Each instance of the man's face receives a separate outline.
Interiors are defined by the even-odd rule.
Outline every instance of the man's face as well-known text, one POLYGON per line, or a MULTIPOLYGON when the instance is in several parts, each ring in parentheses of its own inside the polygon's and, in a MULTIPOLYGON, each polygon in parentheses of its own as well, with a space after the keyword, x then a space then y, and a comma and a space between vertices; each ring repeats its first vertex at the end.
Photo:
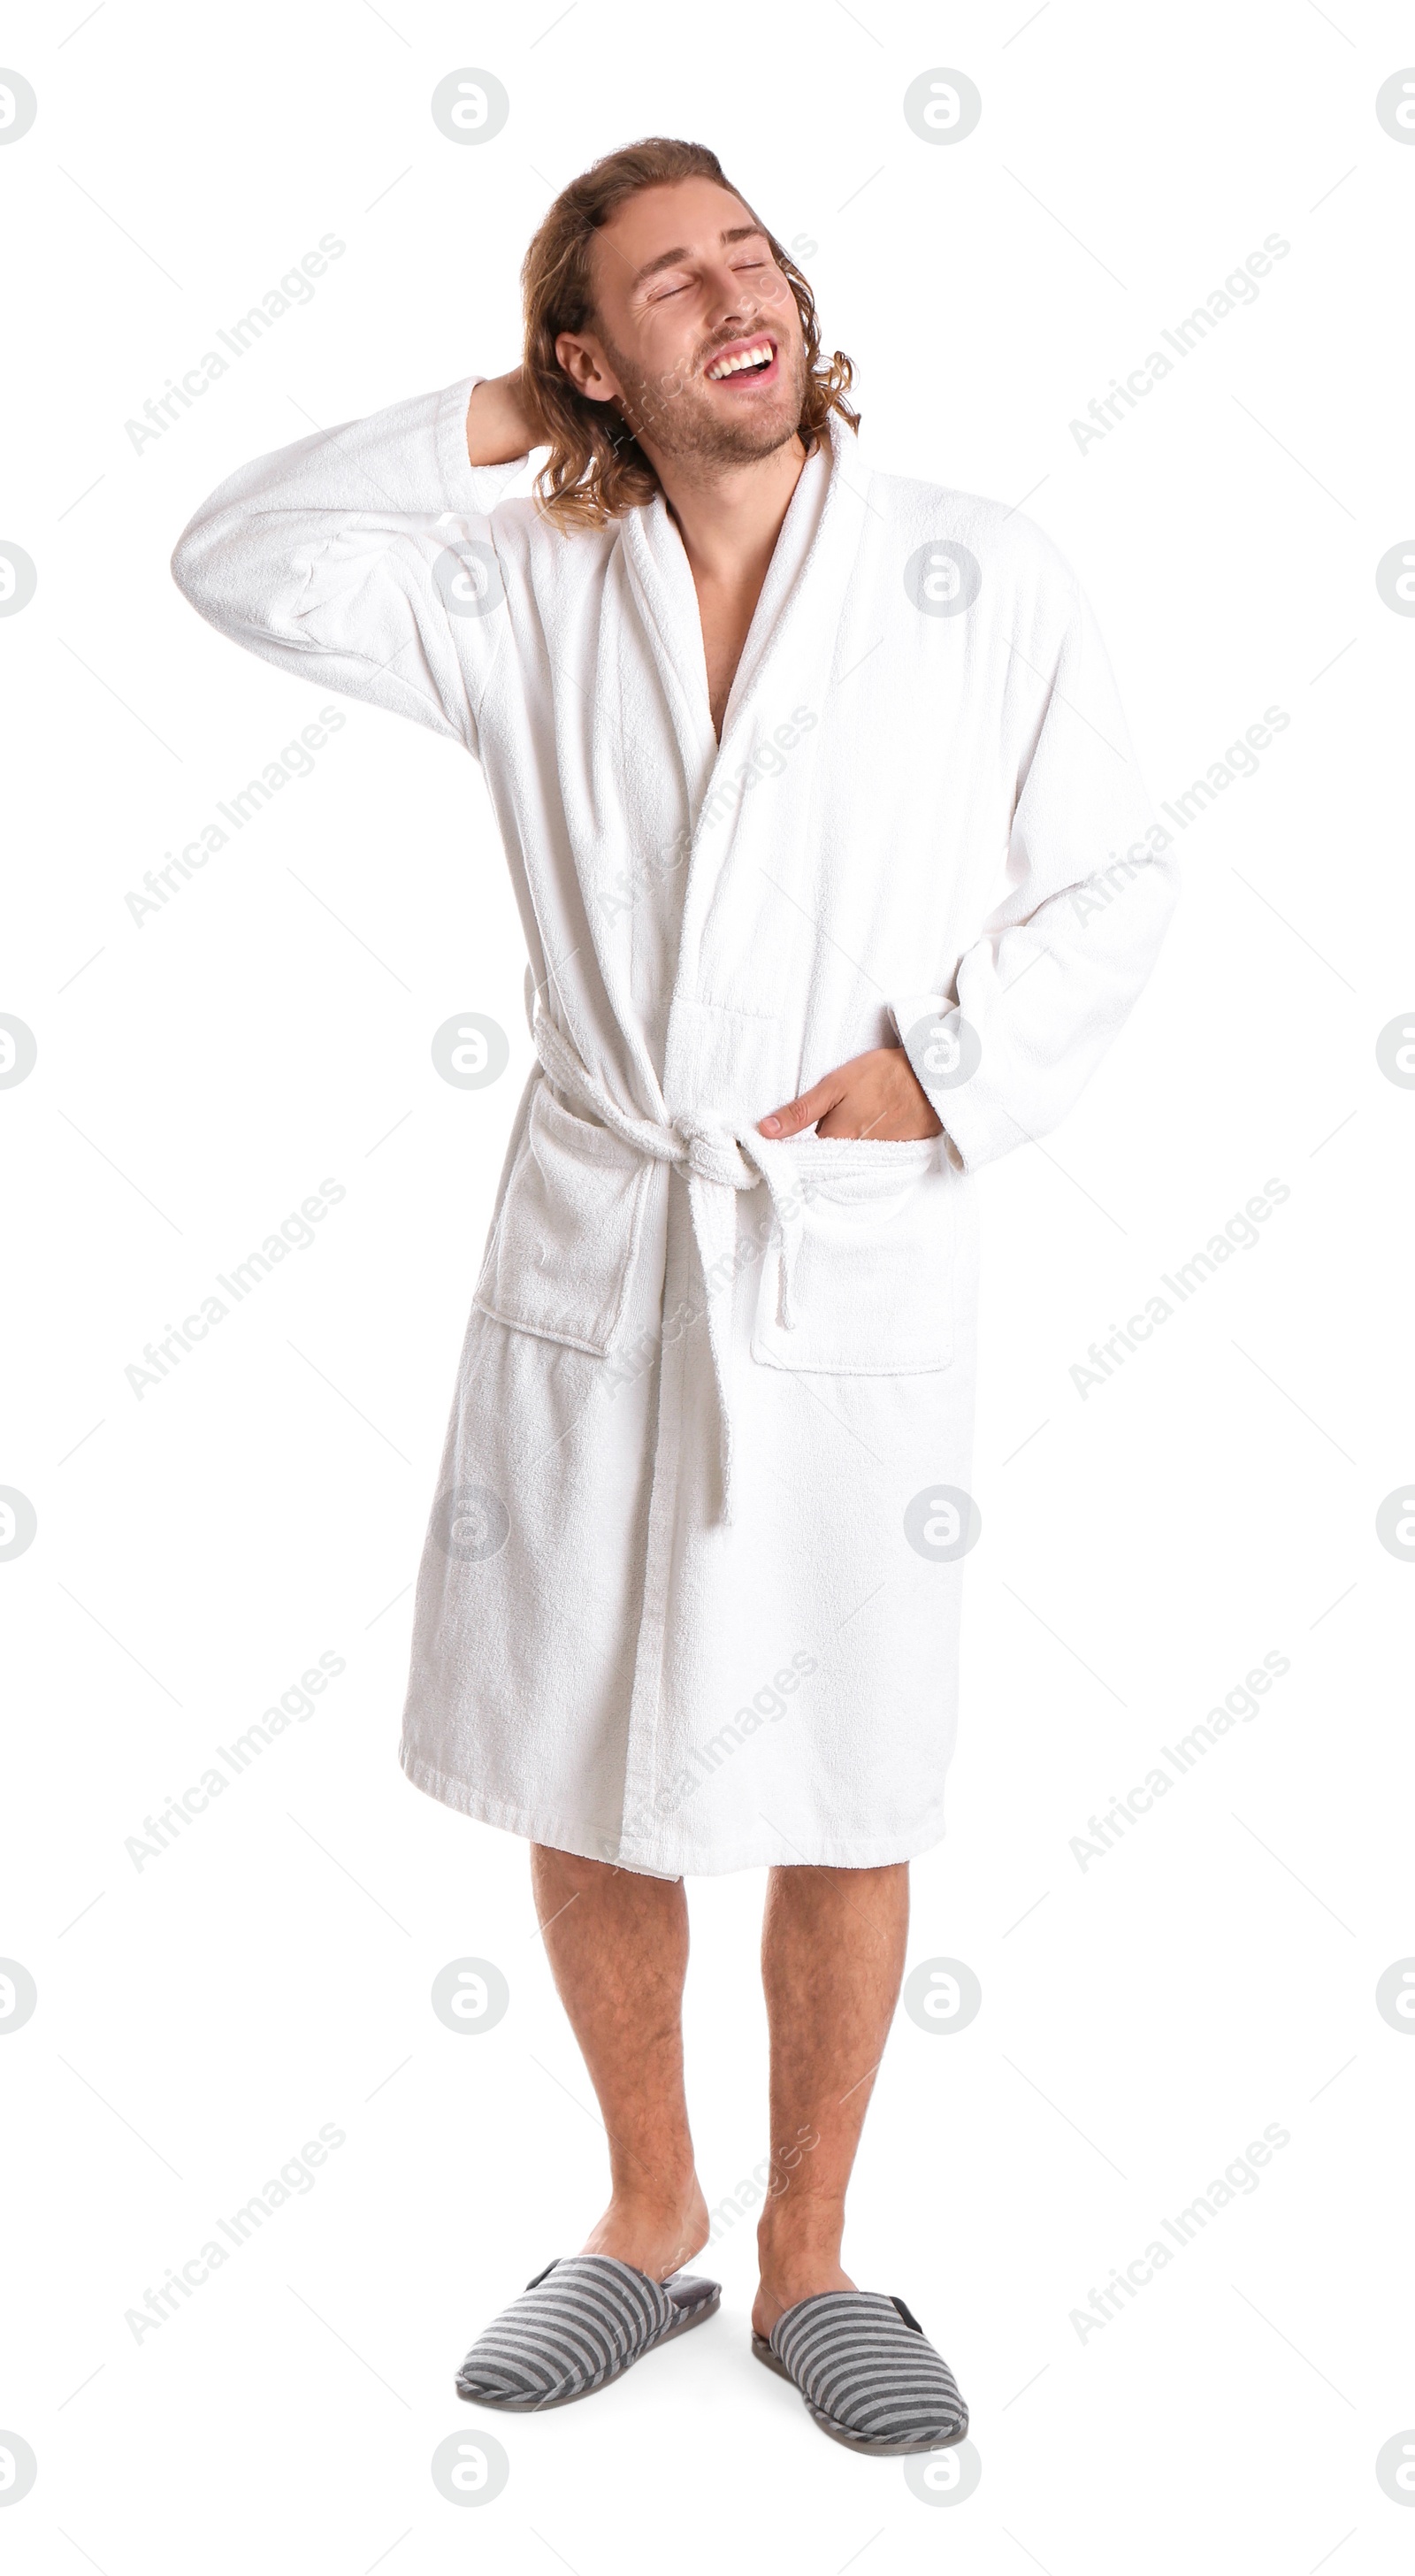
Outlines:
POLYGON ((626 203, 594 239, 591 271, 596 302, 592 328, 557 338, 557 356, 579 390, 593 401, 616 402, 649 456, 723 464, 750 462, 775 452, 795 434, 805 395, 806 359, 799 314, 789 283, 772 259, 769 243, 739 199, 712 181, 698 179, 647 189, 626 203))

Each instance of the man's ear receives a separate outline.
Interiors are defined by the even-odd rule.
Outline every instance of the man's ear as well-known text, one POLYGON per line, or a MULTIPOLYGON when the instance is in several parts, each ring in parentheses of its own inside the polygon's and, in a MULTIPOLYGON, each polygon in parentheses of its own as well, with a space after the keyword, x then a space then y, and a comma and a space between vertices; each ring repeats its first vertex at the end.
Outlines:
POLYGON ((555 344, 555 354, 558 362, 577 392, 589 401, 606 403, 619 398, 621 390, 615 377, 605 366, 599 349, 593 341, 567 331, 558 335, 555 344))

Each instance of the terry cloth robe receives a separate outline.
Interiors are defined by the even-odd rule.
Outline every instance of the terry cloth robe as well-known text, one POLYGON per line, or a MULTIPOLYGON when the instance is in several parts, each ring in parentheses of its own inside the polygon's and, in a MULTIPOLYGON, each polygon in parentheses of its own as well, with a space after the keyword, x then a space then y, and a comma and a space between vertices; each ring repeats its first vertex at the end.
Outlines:
POLYGON ((955 1729, 959 1590, 978 1515, 968 1499, 975 1343, 976 1171, 1064 1116, 1150 973, 1174 897, 1168 837, 1150 815, 1093 618, 1068 566, 1032 523, 997 504, 882 471, 837 416, 797 482, 716 740, 695 589, 677 526, 661 495, 600 530, 561 533, 528 498, 497 498, 525 462, 472 469, 464 421, 475 377, 258 459, 212 494, 176 547, 175 579, 205 618, 254 652, 317 683, 411 716, 480 760, 524 921, 535 1062, 513 1128, 471 1312, 417 1593, 401 1762, 413 1783, 471 1816, 564 1850, 666 1878, 766 1864, 894 1864, 937 1841, 955 1729), (926 1142, 758 1137, 755 1122, 860 1051, 903 1042, 945 1130, 926 1142))

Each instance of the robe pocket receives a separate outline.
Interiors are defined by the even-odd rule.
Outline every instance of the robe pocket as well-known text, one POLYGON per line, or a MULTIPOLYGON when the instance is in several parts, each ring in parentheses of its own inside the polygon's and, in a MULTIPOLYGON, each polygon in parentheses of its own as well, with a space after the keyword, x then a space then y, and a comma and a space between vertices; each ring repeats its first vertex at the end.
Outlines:
POLYGON ((609 1354, 622 1318, 641 1232, 650 1170, 647 1159, 608 1130, 562 1106, 543 1079, 532 1093, 526 1131, 489 1243, 473 1300, 483 1312, 514 1328, 602 1357, 609 1354))
POLYGON ((751 1348, 753 1360, 787 1370, 845 1376, 918 1374, 947 1368, 954 1356, 955 1176, 940 1163, 936 1140, 880 1141, 807 1137, 789 1148, 797 1189, 784 1243, 776 1238, 762 1268, 751 1348), (783 1254, 790 1262, 787 1322, 782 1321, 783 1254))

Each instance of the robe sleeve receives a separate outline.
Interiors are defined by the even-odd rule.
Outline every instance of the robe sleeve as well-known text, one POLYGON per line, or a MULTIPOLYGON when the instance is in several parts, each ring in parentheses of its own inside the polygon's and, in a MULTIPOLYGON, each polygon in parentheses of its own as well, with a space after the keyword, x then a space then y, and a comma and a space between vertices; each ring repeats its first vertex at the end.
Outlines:
POLYGON ((1179 890, 1166 832, 1156 823, 1137 770, 1106 652, 1084 593, 1073 587, 1068 616, 1048 667, 1034 671, 1019 652, 1017 662, 1040 708, 1018 764, 1012 825, 992 912, 957 964, 953 990, 888 996, 890 1014, 944 1131, 951 1160, 968 1172, 1053 1129, 1070 1108, 1125 1021, 1155 962, 1179 890))
POLYGON ((404 714, 477 752, 476 710, 508 623, 490 511, 527 459, 474 468, 469 461, 465 423, 476 377, 305 439, 246 465, 217 488, 192 518, 171 558, 176 585, 206 620, 252 652, 317 684, 404 714))

